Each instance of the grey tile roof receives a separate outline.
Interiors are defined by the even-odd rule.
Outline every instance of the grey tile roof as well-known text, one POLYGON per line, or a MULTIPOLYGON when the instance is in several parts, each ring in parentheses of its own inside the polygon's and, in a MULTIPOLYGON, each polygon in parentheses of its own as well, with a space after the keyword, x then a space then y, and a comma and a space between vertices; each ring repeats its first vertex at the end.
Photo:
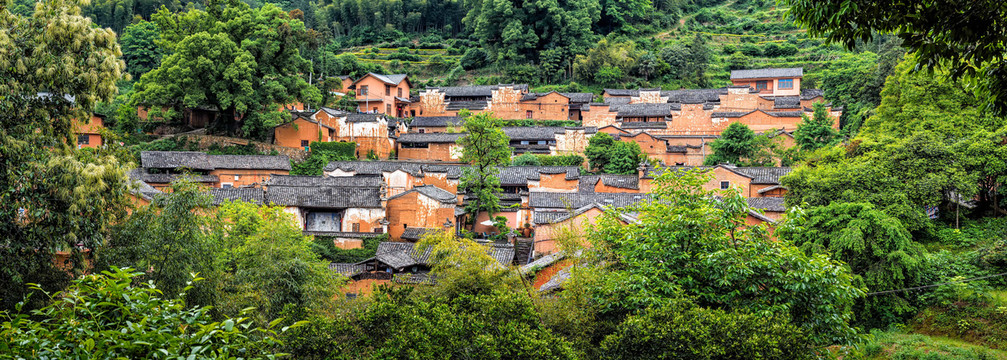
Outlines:
POLYGON ((527 274, 536 269, 541 269, 549 266, 565 258, 565 253, 561 251, 546 255, 545 255, 520 267, 519 270, 522 274, 527 274))
POLYGON ((603 184, 607 186, 626 189, 639 189, 639 179, 637 174, 626 175, 610 174, 601 174, 600 178, 603 184))
POLYGON ((593 93, 560 93, 569 98, 571 103, 589 103, 593 101, 595 94, 593 93))
POLYGON ((638 90, 632 89, 603 89, 604 93, 610 96, 619 97, 624 97, 635 96, 638 94, 638 90))
POLYGON ((312 208, 341 209, 348 208, 381 208, 380 188, 348 187, 313 187, 291 186, 269 186, 265 194, 265 201, 276 205, 312 208))
POLYGON ((629 206, 649 199, 649 194, 629 193, 559 193, 531 192, 529 195, 529 205, 538 212, 538 208, 549 209, 566 209, 568 208, 577 209, 593 203, 597 203, 603 205, 610 205, 617 208, 629 206))
POLYGON ((767 78, 801 77, 803 76, 803 68, 766 68, 764 69, 732 70, 731 72, 730 79, 744 79, 767 78))
POLYGON ((145 168, 170 169, 175 169, 184 168, 194 170, 212 170, 215 168, 209 162, 207 154, 202 152, 184 151, 141 151, 141 166, 145 168))
POLYGON ((752 184, 780 184, 780 178, 788 174, 793 170, 789 167, 737 167, 735 170, 753 177, 752 184))
POLYGON ((245 169, 268 170, 277 170, 288 171, 291 169, 289 157, 282 155, 273 156, 267 155, 207 155, 210 165, 217 169, 245 169))
POLYGON ((456 126, 461 125, 462 119, 457 116, 421 116, 419 117, 415 117, 410 124, 411 127, 445 127, 449 125, 456 126))
POLYGON ((556 133, 565 133, 565 127, 544 127, 536 126, 534 127, 503 127, 503 130, 508 137, 512 140, 553 140, 556 133))
POLYGON ((437 89, 444 93, 446 97, 486 97, 488 98, 492 96, 492 91, 504 87, 511 86, 520 91, 528 91, 528 84, 499 84, 497 85, 479 85, 465 86, 443 87, 428 88, 428 90, 437 89))
MULTIPOLYGON (((395 269, 401 269, 412 266, 417 265, 429 266, 433 265, 430 260, 432 248, 428 246, 417 248, 415 243, 401 242, 383 242, 378 244, 375 259, 395 269)), ((480 245, 487 246, 487 253, 502 265, 507 266, 513 261, 514 255, 514 246, 509 244, 485 243, 480 245)))
POLYGON ((750 111, 728 111, 714 112, 710 114, 711 118, 738 118, 755 112, 755 109, 750 111))
POLYGON ((556 222, 557 219, 564 218, 568 216, 570 212, 564 211, 533 211, 533 223, 537 225, 540 224, 550 224, 556 222))
POLYGON ((183 178, 196 183, 212 183, 219 182, 219 177, 215 175, 184 174, 156 174, 142 173, 140 179, 145 182, 150 183, 166 184, 183 178))
POLYGON ((400 170, 414 176, 423 176, 427 173, 446 173, 447 178, 452 179, 457 179, 461 174, 463 165, 459 164, 428 163, 424 162, 403 161, 334 161, 327 164, 323 171, 329 172, 339 169, 348 172, 354 172, 358 175, 380 176, 384 173, 388 173, 400 170))
POLYGON ((610 107, 612 106, 625 105, 629 103, 632 99, 629 97, 624 97, 618 96, 620 97, 611 97, 605 98, 603 104, 595 104, 598 105, 609 105, 611 110, 616 110, 613 108, 610 107))
POLYGON ((748 198, 747 201, 749 206, 753 208, 760 209, 771 212, 785 212, 786 210, 784 198, 780 197, 755 197, 753 198, 748 198))
POLYGON ((581 175, 578 186, 578 192, 583 193, 591 193, 595 192, 595 187, 600 179, 600 175, 581 175))
POLYGON ((351 278, 358 275, 362 274, 364 271, 364 265, 360 264, 344 263, 329 263, 329 269, 341 275, 351 278))
POLYGON ((424 186, 419 186, 388 198, 390 200, 404 196, 411 193, 416 192, 445 204, 453 204, 457 203, 457 195, 432 185, 426 185, 424 186))
POLYGON ((397 140, 398 143, 454 143, 466 134, 462 133, 406 133, 399 136, 397 140))
POLYGON ((802 89, 800 96, 801 100, 810 100, 819 97, 824 96, 824 90, 818 89, 802 89))
POLYGON ((143 181, 144 175, 143 169, 134 169, 127 172, 127 176, 130 182, 130 189, 131 193, 138 195, 142 198, 150 201, 156 196, 163 194, 163 192, 151 186, 143 181))
POLYGON ((385 184, 380 177, 368 176, 336 177, 314 176, 290 175, 274 175, 265 183, 267 187, 272 186, 305 187, 380 187, 385 184))
POLYGON ((557 272, 549 281, 544 284, 539 288, 539 292, 550 292, 562 289, 562 284, 567 281, 571 277, 571 273, 569 268, 565 268, 557 272))
POLYGON ((565 173, 565 180, 571 180, 578 179, 580 175, 579 167, 573 166, 509 166, 498 168, 500 181, 502 185, 526 185, 528 181, 539 181, 541 174, 560 174, 565 173))
POLYGON ((774 109, 797 109, 801 107, 800 102, 801 98, 798 96, 779 96, 774 98, 774 109))
POLYGON ((214 205, 219 205, 227 201, 242 201, 261 205, 264 201, 264 193, 262 189, 258 188, 213 188, 208 191, 211 196, 214 205))
MULTIPOLYGON (((388 84, 395 85, 399 84, 399 83, 407 78, 407 74, 385 74, 367 73, 373 76, 378 79, 388 84)), ((360 79, 356 80, 359 81, 360 79)))
POLYGON ((354 113, 346 114, 346 122, 351 123, 374 122, 378 122, 380 119, 385 117, 385 115, 381 114, 354 113))
POLYGON ((406 228, 401 236, 403 240, 417 241, 421 240, 427 233, 435 233, 444 229, 430 228, 410 227, 412 228, 406 228))
POLYGON ((624 105, 619 105, 617 115, 619 117, 644 117, 667 116, 671 116, 671 106, 668 104, 626 104, 624 105))
POLYGON ((801 117, 804 113, 801 111, 782 111, 776 112, 766 111, 762 111, 768 115, 776 117, 801 117))
POLYGON ((687 89, 667 91, 662 91, 661 95, 669 98, 668 103, 695 103, 718 102, 720 101, 720 95, 727 95, 727 88, 718 88, 716 89, 687 89))
POLYGON ((473 110, 482 110, 486 109, 489 105, 489 101, 450 101, 446 104, 445 109, 449 111, 456 111, 464 109, 473 110))

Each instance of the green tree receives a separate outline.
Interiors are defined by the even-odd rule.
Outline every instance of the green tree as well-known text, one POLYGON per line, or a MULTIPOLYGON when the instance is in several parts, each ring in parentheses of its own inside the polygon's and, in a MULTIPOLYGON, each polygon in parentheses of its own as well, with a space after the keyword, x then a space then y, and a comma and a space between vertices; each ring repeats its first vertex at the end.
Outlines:
MULTIPOLYGON (((84 253, 98 248, 109 234, 109 226, 123 219, 128 202, 125 168, 109 151, 83 152, 75 150, 76 140, 72 133, 73 119, 87 121, 97 101, 112 101, 117 91, 115 84, 121 77, 125 68, 114 33, 109 29, 97 28, 87 17, 81 17, 77 1, 49 0, 35 3, 31 16, 13 15, 8 8, 10 2, 0 2, 0 92, 0 164, 0 255, 4 264, 0 270, 0 309, 10 309, 28 293, 27 283, 39 283, 44 290, 54 292, 68 284, 70 274, 79 274, 85 267, 84 253), (54 255, 64 251, 69 261, 54 266, 54 255)), ((27 307, 40 308, 39 297, 27 307)))
POLYGON ((747 160, 754 156, 758 149, 756 142, 757 135, 745 124, 738 122, 733 122, 722 132, 720 137, 709 144, 714 153, 707 156, 704 161, 705 165, 729 164, 740 165, 745 165, 747 160))
MULTIPOLYGON (((246 358, 269 358, 279 355, 269 351, 279 345, 278 336, 289 329, 276 330, 276 322, 264 327, 254 327, 248 317, 226 318, 221 321, 212 321, 209 307, 188 307, 183 300, 167 295, 152 284, 139 281, 143 273, 125 269, 113 268, 98 275, 83 276, 66 289, 51 296, 45 292, 49 305, 33 313, 0 313, 0 318, 6 319, 0 326, 0 348, 5 349, 1 357, 14 359, 25 358, 58 359, 169 358, 212 359, 241 357, 246 358)), ((40 298, 44 289, 37 288, 40 298)))
POLYGON ((474 198, 466 205, 466 212, 472 215, 472 220, 474 224, 480 212, 486 211, 490 218, 500 210, 499 200, 497 194, 501 192, 498 166, 505 166, 510 161, 511 151, 509 144, 509 137, 502 131, 502 120, 495 117, 490 113, 481 113, 473 115, 464 110, 458 114, 463 117, 462 126, 467 134, 456 141, 462 148, 461 161, 471 165, 463 169, 459 187, 464 190, 474 198))
POLYGON ((530 153, 526 153, 515 157, 514 158, 511 163, 512 166, 542 166, 541 162, 537 156, 530 153))
POLYGON ((802 331, 784 318, 763 316, 698 307, 686 301, 680 301, 670 305, 647 309, 638 314, 630 316, 619 325, 615 333, 607 336, 600 345, 606 359, 775 359, 810 359, 813 355, 807 350, 810 344, 802 331))
POLYGON ((611 157, 611 150, 615 143, 614 138, 608 134, 599 132, 590 138, 588 145, 585 149, 585 155, 589 162, 590 169, 599 171, 603 170, 610 161, 611 157))
POLYGON ((620 174, 635 174, 641 161, 647 158, 643 155, 638 143, 634 142, 624 142, 620 141, 613 144, 609 151, 609 158, 603 169, 605 173, 620 174))
POLYGON ((561 49, 568 54, 579 54, 588 49, 595 39, 591 30, 592 24, 598 20, 600 15, 600 5, 595 1, 578 0, 562 2, 539 3, 529 0, 513 0, 495 1, 485 0, 473 3, 463 22, 498 61, 538 63, 540 51, 547 49, 561 49))
POLYGON ((732 53, 728 60, 728 70, 736 70, 747 69, 751 67, 751 58, 739 51, 732 53))
POLYGON ((957 4, 930 0, 919 2, 912 6, 895 6, 891 3, 875 2, 866 0, 846 1, 832 0, 828 1, 786 0, 784 4, 788 6, 797 23, 807 28, 812 36, 825 36, 828 41, 841 43, 852 50, 858 42, 867 42, 880 35, 894 34, 903 40, 903 46, 911 50, 914 55, 912 60, 914 68, 947 70, 940 73, 951 79, 961 79, 970 85, 998 111, 1003 112, 1007 107, 1007 62, 1003 59, 1007 50, 1007 11, 999 1, 989 0, 972 3, 970 8, 977 11, 963 11, 957 4), (975 24, 963 28, 962 24, 975 24))
POLYGON ((226 202, 219 207, 217 221, 222 224, 224 232, 223 243, 215 255, 223 275, 219 292, 221 297, 220 310, 226 314, 250 307, 256 307, 256 317, 264 322, 279 318, 285 306, 293 306, 298 309, 313 310, 324 309, 340 286, 326 261, 322 261, 311 249, 311 238, 304 235, 295 218, 280 207, 261 206, 244 202, 226 202))
POLYGON ((351 113, 355 113, 359 111, 359 106, 355 99, 356 99, 355 92, 352 90, 348 90, 346 94, 339 99, 335 104, 335 108, 351 113))
POLYGON ((459 63, 464 69, 469 70, 477 69, 486 66, 488 59, 489 55, 485 51, 480 48, 469 48, 464 54, 461 58, 459 63))
POLYGON ((575 286, 579 281, 593 292, 594 301, 604 317, 619 317, 645 308, 662 306, 686 298, 701 306, 749 313, 772 314, 786 318, 808 335, 811 342, 818 345, 849 343, 855 340, 856 330, 850 326, 852 303, 864 294, 864 290, 852 284, 853 276, 845 265, 822 254, 807 255, 791 243, 768 238, 764 225, 750 226, 745 223, 750 209, 738 189, 711 192, 702 188, 710 176, 697 171, 665 171, 654 180, 655 187, 648 201, 603 215, 587 237, 593 242, 591 266, 576 267, 573 278, 575 286), (638 221, 628 224, 621 220, 618 213, 633 213, 638 221))
POLYGON ((794 132, 795 141, 802 151, 813 151, 825 146, 831 145, 838 140, 839 133, 833 126, 836 120, 830 115, 823 102, 817 102, 813 104, 813 116, 809 118, 806 114, 802 114, 802 121, 794 132))
MULTIPOLYGON (((916 286, 925 268, 925 251, 921 244, 914 241, 901 222, 868 204, 835 202, 829 205, 810 208, 806 213, 791 212, 784 223, 777 228, 776 235, 781 239, 793 242, 808 254, 823 254, 846 263, 857 277, 855 281, 872 292, 898 289, 916 286)), ((885 327, 915 313, 908 293, 896 293, 883 296, 868 297, 857 302, 858 322, 873 327, 885 327)))
POLYGON ((157 67, 162 55, 160 50, 156 42, 160 38, 160 34, 156 24, 146 21, 142 21, 126 27, 120 39, 122 47, 123 57, 127 65, 127 69, 137 80, 144 74, 157 67))
POLYGON ((145 270, 142 281, 151 281, 162 291, 169 294, 186 293, 186 303, 203 306, 217 305, 218 294, 216 288, 222 279, 219 266, 215 263, 216 253, 221 241, 220 225, 204 214, 211 205, 211 198, 197 184, 186 181, 179 181, 172 184, 170 195, 158 196, 147 206, 137 209, 122 224, 117 224, 105 249, 96 255, 95 268, 128 267, 145 270), (194 285, 187 291, 193 272, 209 280, 194 285))
POLYGON ((595 46, 582 55, 577 55, 573 63, 573 70, 575 77, 583 80, 606 84, 622 80, 624 76, 623 69, 632 69, 635 65, 639 55, 635 48, 635 43, 629 41, 625 42, 614 42, 602 38, 595 46))
POLYGON ((192 9, 180 14, 173 14, 163 9, 154 16, 165 47, 170 53, 163 58, 159 67, 144 75, 136 85, 135 102, 150 106, 189 107, 210 106, 220 110, 210 127, 250 137, 264 138, 273 127, 285 121, 289 115, 279 109, 281 105, 297 101, 317 104, 322 100, 319 91, 302 78, 300 73, 308 72, 309 63, 299 54, 299 48, 307 44, 307 32, 301 20, 290 19, 289 15, 274 5, 268 5, 253 9, 240 1, 227 6, 215 5, 205 11, 192 9))

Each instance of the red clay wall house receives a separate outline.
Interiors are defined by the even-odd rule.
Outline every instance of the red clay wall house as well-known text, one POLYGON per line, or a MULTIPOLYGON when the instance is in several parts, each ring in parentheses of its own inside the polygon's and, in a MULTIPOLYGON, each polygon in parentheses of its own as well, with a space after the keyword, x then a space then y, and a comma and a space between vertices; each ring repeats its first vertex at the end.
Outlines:
POLYGON ((421 186, 391 197, 387 199, 388 233, 391 239, 395 241, 400 241, 405 229, 412 227, 416 228, 437 229, 444 228, 446 223, 454 223, 455 217, 455 204, 457 200, 454 194, 432 186, 421 186))
POLYGON ((353 82, 351 86, 355 92, 356 98, 360 112, 378 113, 398 117, 408 117, 407 111, 410 107, 410 83, 406 74, 395 74, 389 75, 370 73, 353 82))
POLYGON ((578 192, 580 179, 567 179, 566 173, 552 174, 546 174, 544 173, 539 175, 539 181, 529 181, 528 185, 529 191, 536 192, 571 193, 578 192))
POLYGON ((102 115, 92 115, 87 123, 82 123, 76 120, 73 121, 74 127, 74 132, 76 136, 77 144, 78 148, 97 148, 103 146, 103 140, 100 134, 101 130, 104 129, 102 115))
POLYGON ((331 141, 336 129, 312 119, 311 115, 303 113, 293 113, 291 121, 280 125, 274 128, 274 138, 273 143, 280 146, 305 148, 312 142, 319 141, 326 142, 331 141))
POLYGON ((801 95, 800 84, 803 74, 803 68, 786 68, 782 69, 762 69, 740 70, 733 70, 730 77, 734 86, 748 86, 753 88, 761 94, 765 94, 777 96, 786 96, 801 95))

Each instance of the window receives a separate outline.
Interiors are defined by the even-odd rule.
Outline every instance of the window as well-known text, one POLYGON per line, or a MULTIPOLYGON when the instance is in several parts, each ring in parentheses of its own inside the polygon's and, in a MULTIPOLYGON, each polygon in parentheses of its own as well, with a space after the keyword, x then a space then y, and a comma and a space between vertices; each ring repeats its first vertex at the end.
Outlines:
POLYGON ((533 117, 533 111, 529 110, 527 111, 526 112, 526 119, 532 119, 533 117))
POLYGON ((77 140, 78 145, 87 145, 89 144, 90 136, 86 134, 80 134, 82 135, 78 135, 77 140))
POLYGON ((367 95, 367 85, 361 85, 360 88, 360 95, 367 95))
POLYGON ((764 80, 759 80, 761 81, 756 81, 756 90, 764 90, 768 89, 768 81, 764 80))
POLYGON ((793 79, 780 79, 778 85, 779 89, 793 89, 793 79))
POLYGON ((531 143, 528 141, 521 141, 520 144, 523 145, 528 145, 531 143))
POLYGON ((308 147, 309 145, 309 140, 301 140, 301 147, 308 147))
POLYGON ((389 114, 391 114, 392 113, 391 106, 390 104, 386 104, 386 112, 384 113, 389 114))
POLYGON ((375 233, 383 233, 383 229, 381 228, 374 228, 373 231, 375 233))
POLYGON ((387 85, 385 85, 385 96, 392 96, 392 87, 387 85))
POLYGON ((372 113, 378 113, 378 106, 377 108, 376 106, 372 108, 372 113))
POLYGON ((401 98, 402 96, 402 88, 397 88, 397 96, 401 98))
POLYGON ((536 143, 539 145, 546 145, 546 141, 545 140, 541 140, 536 143))
POLYGON ((678 166, 684 166, 684 163, 682 162, 676 162, 675 165, 678 166))
POLYGON ((233 186, 233 184, 231 183, 221 183, 221 188, 232 188, 233 186))
POLYGON ((420 129, 419 128, 418 133, 425 133, 425 129, 420 129))
POLYGON ((240 180, 240 175, 234 175, 234 180, 236 181, 240 180))
POLYGON ((722 190, 726 190, 730 188, 730 182, 728 181, 721 181, 720 184, 720 189, 722 190))
POLYGON ((353 223, 352 226, 352 232, 360 232, 360 224, 358 223, 353 223))

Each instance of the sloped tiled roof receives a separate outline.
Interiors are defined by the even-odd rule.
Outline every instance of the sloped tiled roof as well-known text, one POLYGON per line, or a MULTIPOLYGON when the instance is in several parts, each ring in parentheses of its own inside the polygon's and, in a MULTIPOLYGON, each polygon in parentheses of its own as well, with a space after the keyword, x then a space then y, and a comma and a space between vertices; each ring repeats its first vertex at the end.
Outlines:
POLYGON ((753 208, 760 209, 771 212, 785 212, 786 210, 784 198, 780 197, 755 197, 753 198, 748 198, 747 201, 749 206, 753 208))
POLYGON ((824 96, 824 90, 818 89, 802 89, 801 92, 801 97, 800 95, 801 100, 809 100, 813 99, 817 97, 824 96))
POLYGON ((521 91, 528 91, 528 84, 499 84, 497 85, 478 85, 464 86, 444 87, 428 88, 431 89, 437 89, 444 93, 446 97, 492 97, 492 91, 500 88, 509 86, 521 91))
POLYGON ((406 228, 401 236, 403 240, 417 241, 421 240, 427 233, 434 233, 442 230, 443 229, 429 228, 412 227, 410 228, 406 228))
POLYGON ((219 205, 227 201, 242 201, 262 205, 264 200, 264 193, 262 189, 256 188, 214 188, 209 190, 214 205, 219 205))
POLYGON ((569 98, 571 103, 589 103, 593 101, 595 94, 591 93, 560 93, 569 98))
POLYGON ((289 157, 281 155, 272 156, 268 155, 208 155, 207 158, 211 166, 216 169, 245 169, 268 170, 279 170, 288 171, 291 169, 289 157))
POLYGON ((736 170, 753 177, 752 184, 780 184, 780 178, 790 173, 793 168, 787 167, 737 167, 736 170))
POLYGON ((502 185, 525 185, 529 180, 534 181, 540 180, 541 174, 565 174, 565 180, 573 180, 579 178, 579 167, 575 166, 509 166, 505 167, 500 167, 498 176, 502 185))
POLYGON ((800 102, 800 96, 779 96, 774 98, 774 109, 798 109, 801 107, 800 102))
POLYGON ((184 174, 153 174, 145 173, 141 171, 139 178, 143 181, 149 183, 165 184, 170 183, 183 178, 196 183, 212 183, 219 182, 219 177, 215 175, 184 174))
POLYGON ((803 77, 803 68, 767 68, 763 69, 731 70, 730 79, 745 79, 768 78, 799 77, 803 77))
MULTIPOLYGON (((407 79, 407 74, 387 74, 367 73, 370 75, 388 84, 395 85, 399 84, 402 81, 407 79)), ((365 77, 360 77, 362 78, 356 80, 354 83, 358 82, 365 77)))
POLYGON ((459 126, 462 122, 461 117, 455 116, 421 116, 419 117, 415 117, 410 124, 411 127, 445 127, 449 125, 454 126, 459 126))
POLYGON ((464 109, 473 110, 481 110, 486 109, 489 105, 489 101, 450 101, 446 104, 445 109, 449 111, 455 111, 464 109))
POLYGON ((750 111, 728 111, 714 112, 710 114, 711 118, 738 118, 755 112, 755 109, 750 111))
POLYGON ((639 189, 639 179, 637 174, 626 175, 612 174, 601 174, 600 178, 603 184, 607 186, 626 189, 639 189))
POLYGON ((397 140, 398 143, 454 143, 466 134, 462 133, 406 133, 399 136, 397 140))
POLYGON ((621 123, 622 128, 627 129, 667 129, 667 122, 663 121, 655 122, 640 122, 634 121, 632 122, 625 122, 621 123))
POLYGON ((720 102, 720 95, 727 95, 727 88, 718 88, 716 89, 687 89, 667 91, 662 91, 660 96, 668 97, 668 103, 690 103, 694 104, 698 103, 715 102, 720 102))
POLYGON ((310 187, 381 187, 384 183, 381 178, 370 176, 336 177, 314 176, 290 175, 273 175, 266 183, 267 186, 310 187))
POLYGON ((617 115, 619 117, 643 117, 666 116, 671 116, 671 106, 668 104, 626 104, 624 105, 619 105, 617 115))
POLYGON ((348 187, 311 187, 289 186, 271 186, 266 190, 265 201, 276 205, 335 209, 352 208, 381 208, 380 188, 348 187))
POLYGON ((362 274, 364 271, 364 265, 360 264, 344 263, 330 263, 329 269, 341 275, 351 278, 358 275, 362 274))
POLYGON ((637 203, 649 199, 649 194, 627 193, 559 193, 531 192, 529 195, 529 204, 531 208, 561 209, 571 208, 576 209, 593 203, 597 203, 603 205, 610 205, 617 208, 629 206, 637 203))
POLYGON ((768 115, 776 117, 801 117, 804 113, 801 111, 782 111, 776 112, 766 111, 762 111, 768 115))
POLYGON ((427 185, 423 186, 418 186, 406 191, 388 198, 390 200, 398 198, 414 192, 416 192, 445 204, 452 204, 457 203, 457 196, 447 191, 432 185, 427 185))
POLYGON ((145 168, 172 169, 184 168, 194 170, 212 170, 215 168, 209 162, 207 154, 202 152, 184 151, 141 151, 141 165, 145 168))
POLYGON ((536 126, 534 127, 503 127, 503 130, 508 137, 512 140, 550 140, 554 139, 556 132, 561 133, 565 132, 565 127, 546 127, 536 126))
POLYGON ((354 113, 351 113, 346 115, 346 122, 351 123, 373 122, 377 122, 386 115, 380 114, 354 113))

